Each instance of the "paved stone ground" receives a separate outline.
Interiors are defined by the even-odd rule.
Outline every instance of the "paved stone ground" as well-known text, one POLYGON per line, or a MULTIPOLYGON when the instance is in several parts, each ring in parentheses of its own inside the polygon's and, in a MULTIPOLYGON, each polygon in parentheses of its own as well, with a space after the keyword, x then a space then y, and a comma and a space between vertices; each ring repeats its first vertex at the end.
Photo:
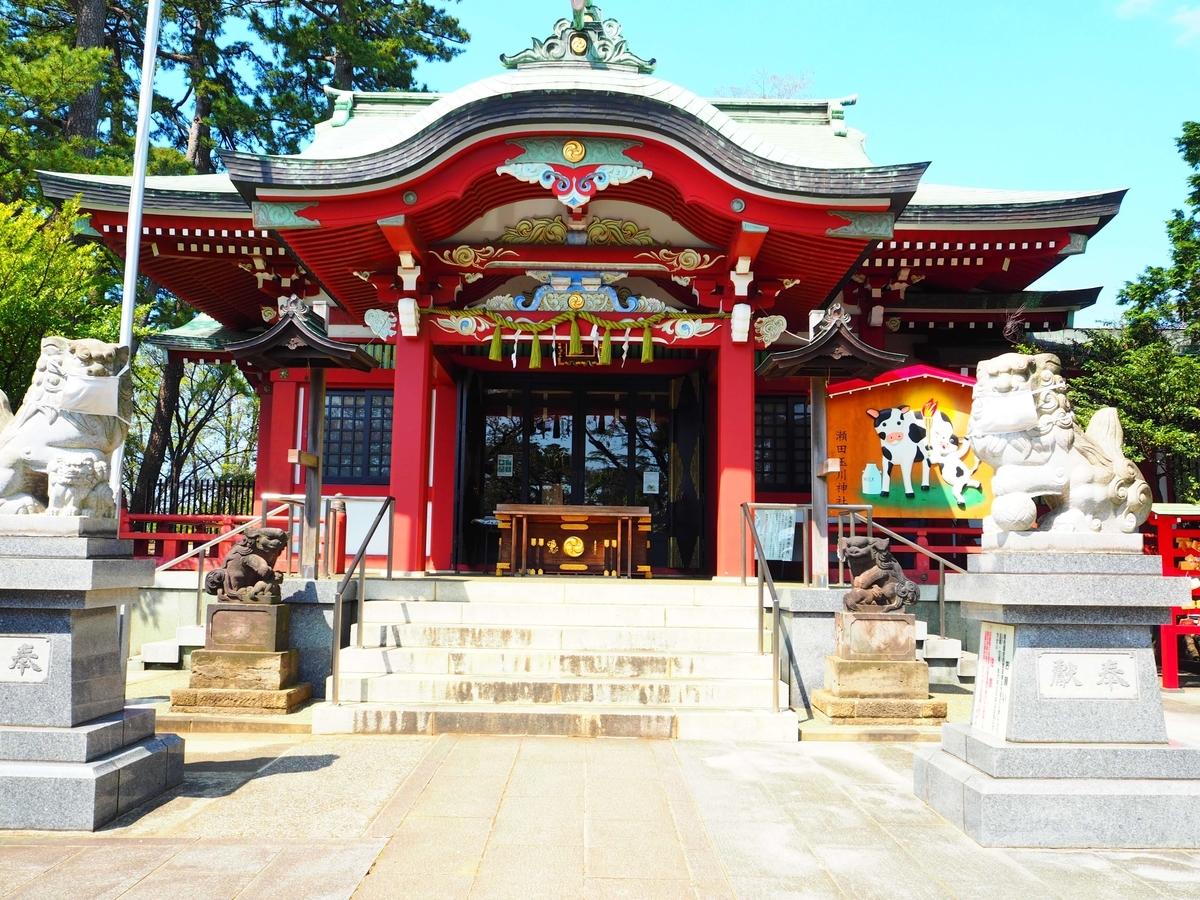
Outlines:
MULTIPOLYGON (((911 796, 912 744, 803 743, 792 745, 477 737, 422 738, 189 735, 185 784, 159 801, 135 811, 97 834, 0 833, 0 898, 146 898, 178 900, 360 900, 418 898, 740 898, 957 898, 986 900, 1200 898, 1200 854, 1188 852, 1064 852, 983 850, 911 796)), ((1165 695, 1172 737, 1200 745, 1200 692, 1165 695)))

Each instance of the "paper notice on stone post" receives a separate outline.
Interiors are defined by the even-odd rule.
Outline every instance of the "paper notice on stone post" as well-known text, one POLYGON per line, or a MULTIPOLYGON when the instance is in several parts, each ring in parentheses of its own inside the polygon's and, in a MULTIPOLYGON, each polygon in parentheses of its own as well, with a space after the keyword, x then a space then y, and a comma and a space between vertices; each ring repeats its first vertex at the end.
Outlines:
POLYGON ((1006 738, 1008 715, 1011 693, 1012 668, 1015 649, 1015 627, 985 622, 981 626, 981 638, 972 719, 972 726, 1002 739, 1006 738))
POLYGON ((757 509, 754 514, 755 527, 761 541, 765 558, 769 560, 793 561, 796 523, 796 509, 757 509))

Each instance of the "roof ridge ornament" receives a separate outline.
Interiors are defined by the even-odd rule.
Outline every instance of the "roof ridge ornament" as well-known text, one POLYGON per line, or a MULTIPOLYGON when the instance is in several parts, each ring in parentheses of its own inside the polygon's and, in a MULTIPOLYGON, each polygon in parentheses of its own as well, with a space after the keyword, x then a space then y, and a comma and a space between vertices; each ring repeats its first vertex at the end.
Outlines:
POLYGON ((603 19, 602 11, 590 0, 572 0, 573 17, 560 19, 554 26, 554 33, 544 41, 533 38, 533 46, 514 55, 501 55, 500 59, 505 68, 517 68, 530 64, 563 63, 586 63, 598 67, 615 67, 636 68, 640 74, 652 74, 656 65, 656 59, 644 60, 629 50, 619 22, 615 19, 603 19))

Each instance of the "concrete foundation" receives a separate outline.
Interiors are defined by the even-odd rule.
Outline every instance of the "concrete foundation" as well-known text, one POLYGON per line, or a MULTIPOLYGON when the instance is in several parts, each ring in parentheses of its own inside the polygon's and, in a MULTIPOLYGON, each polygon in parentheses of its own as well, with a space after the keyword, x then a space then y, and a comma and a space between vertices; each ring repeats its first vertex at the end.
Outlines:
POLYGON ((115 606, 137 601, 138 588, 153 583, 153 563, 131 560, 131 546, 115 539, 116 523, 22 515, 0 523, 0 829, 93 830, 183 781, 183 741, 174 735, 154 736, 155 711, 124 707, 125 675, 115 606))
POLYGON ((964 615, 981 622, 981 649, 972 726, 944 725, 941 746, 919 749, 914 762, 914 791, 932 808, 985 847, 1118 848, 1200 847, 1200 749, 1169 745, 1151 646, 1152 628, 1166 620, 1168 607, 1180 605, 1191 595, 1187 579, 1163 578, 1158 558, 1120 553, 1120 542, 1082 541, 1080 552, 1049 552, 1048 535, 1015 543, 1027 552, 990 552, 969 559, 969 574, 948 577, 947 594, 962 602, 964 615))

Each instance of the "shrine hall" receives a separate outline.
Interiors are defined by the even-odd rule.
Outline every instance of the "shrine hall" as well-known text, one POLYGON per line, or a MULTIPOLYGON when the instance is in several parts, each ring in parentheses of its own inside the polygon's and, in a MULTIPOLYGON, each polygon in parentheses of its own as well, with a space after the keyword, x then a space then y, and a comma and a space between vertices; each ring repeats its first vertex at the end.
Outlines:
MULTIPOLYGON (((923 379, 969 392, 974 364, 1009 349, 1015 334, 1069 328, 1075 312, 1094 303, 1100 290, 1038 291, 1029 286, 1075 254, 1118 212, 1124 192, 1025 192, 939 186, 923 181, 928 162, 876 165, 851 121, 856 99, 706 99, 654 76, 655 60, 635 55, 619 23, 588 2, 532 47, 501 58, 496 75, 448 94, 328 91, 331 113, 305 151, 291 157, 223 151, 221 174, 148 178, 141 242, 142 272, 202 313, 191 324, 151 339, 177 361, 238 363, 261 398, 256 493, 292 495, 304 490, 307 472, 294 451, 310 445, 309 392, 324 391, 324 437, 315 454, 325 496, 394 497, 392 551, 396 572, 731 577, 742 572, 742 504, 810 502, 849 503, 889 497, 877 515, 907 522, 939 518, 930 507, 893 508, 918 491, 886 490, 904 474, 882 462, 872 421, 858 410, 844 431, 825 423, 825 404, 874 384, 923 379), (602 546, 582 529, 548 539, 536 530, 537 510, 555 506, 566 523, 607 515, 615 538, 602 546), (274 366, 238 348, 256 347, 287 319, 303 329, 284 342, 299 362, 274 366), (307 343, 343 347, 350 365, 319 370, 302 360, 307 343), (863 432, 867 456, 849 463, 855 428, 863 432)), ((58 201, 80 196, 90 237, 123 254, 130 181, 123 177, 40 173, 45 195, 58 201)), ((943 515, 970 524, 982 495, 965 482, 943 515)))

